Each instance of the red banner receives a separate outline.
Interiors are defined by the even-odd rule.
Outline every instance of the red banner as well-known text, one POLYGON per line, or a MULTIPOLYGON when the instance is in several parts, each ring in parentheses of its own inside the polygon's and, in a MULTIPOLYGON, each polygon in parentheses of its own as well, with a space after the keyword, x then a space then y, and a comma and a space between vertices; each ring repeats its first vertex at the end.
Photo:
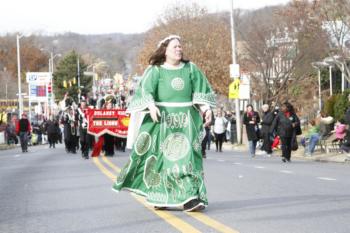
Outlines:
POLYGON ((127 137, 128 128, 130 117, 128 113, 124 110, 116 109, 106 110, 108 109, 87 109, 86 113, 88 124, 88 133, 96 136, 100 136, 106 133, 115 136, 125 138, 127 137))

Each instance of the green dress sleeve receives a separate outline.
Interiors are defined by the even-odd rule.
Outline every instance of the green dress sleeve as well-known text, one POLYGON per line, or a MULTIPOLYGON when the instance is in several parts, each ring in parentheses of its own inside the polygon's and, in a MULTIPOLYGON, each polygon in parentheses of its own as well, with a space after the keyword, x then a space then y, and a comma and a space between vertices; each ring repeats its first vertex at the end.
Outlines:
POLYGON ((202 105, 208 105, 211 107, 215 107, 216 105, 216 97, 206 77, 203 73, 195 64, 191 63, 190 62, 191 69, 192 83, 193 91, 192 89, 193 95, 193 104, 202 105))
POLYGON ((135 91, 135 93, 127 109, 127 112, 137 112, 145 110, 149 105, 150 103, 154 103, 155 96, 158 84, 159 78, 159 71, 157 66, 149 66, 145 71, 135 91))

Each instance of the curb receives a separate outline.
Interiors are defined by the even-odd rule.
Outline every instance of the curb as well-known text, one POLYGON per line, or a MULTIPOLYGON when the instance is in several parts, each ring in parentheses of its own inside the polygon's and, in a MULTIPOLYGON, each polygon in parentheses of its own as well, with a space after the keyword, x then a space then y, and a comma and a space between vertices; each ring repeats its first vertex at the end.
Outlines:
MULTIPOLYGON (((350 154, 336 154, 332 153, 328 154, 323 153, 315 155, 308 157, 304 156, 302 150, 298 150, 294 152, 292 152, 292 157, 303 160, 307 161, 311 161, 327 163, 331 162, 336 163, 350 164, 350 154)), ((225 144, 224 143, 223 148, 230 150, 238 152, 248 152, 247 145, 235 145, 225 144)), ((281 151, 279 150, 275 151, 274 152, 273 157, 280 157, 276 155, 281 151)))
POLYGON ((0 144, 0 150, 7 150, 11 149, 16 148, 16 145, 10 145, 4 144, 0 144))

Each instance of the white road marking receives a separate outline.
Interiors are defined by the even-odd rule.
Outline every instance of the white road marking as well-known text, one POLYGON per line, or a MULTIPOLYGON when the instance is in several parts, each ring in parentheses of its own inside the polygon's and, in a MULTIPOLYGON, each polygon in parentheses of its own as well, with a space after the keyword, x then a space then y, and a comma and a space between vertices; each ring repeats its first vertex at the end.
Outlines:
POLYGON ((219 159, 219 160, 216 161, 220 162, 225 162, 225 160, 219 159))
POLYGON ((328 181, 336 181, 336 179, 327 177, 317 177, 318 179, 328 181))
POLYGON ((14 157, 20 157, 22 155, 18 154, 15 154, 14 157))
POLYGON ((254 168, 260 169, 264 169, 266 167, 260 166, 254 166, 254 168))
POLYGON ((243 175, 238 175, 239 180, 240 179, 243 178, 243 175))
POLYGON ((236 162, 232 163, 235 165, 242 165, 242 163, 236 162))
POLYGON ((280 170, 281 173, 292 174, 294 172, 287 170, 280 170))

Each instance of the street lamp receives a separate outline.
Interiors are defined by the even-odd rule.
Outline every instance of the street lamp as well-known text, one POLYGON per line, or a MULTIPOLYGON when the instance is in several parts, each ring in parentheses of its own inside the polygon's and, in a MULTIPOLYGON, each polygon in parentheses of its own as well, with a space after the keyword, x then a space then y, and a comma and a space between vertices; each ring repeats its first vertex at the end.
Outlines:
POLYGON ((42 51, 48 51, 46 52, 50 53, 49 64, 49 72, 53 73, 54 71, 54 62, 53 62, 55 57, 60 57, 63 55, 59 54, 61 53, 55 54, 51 51, 44 48, 39 49, 42 51))
POLYGON ((21 82, 20 59, 20 47, 19 40, 24 36, 22 35, 18 35, 17 33, 16 37, 17 45, 17 60, 18 78, 18 93, 19 111, 19 118, 20 118, 23 112, 23 101, 21 89, 21 82))
MULTIPOLYGON (((233 0, 231 0, 231 21, 230 19, 231 25, 231 37, 232 55, 232 62, 233 66, 237 65, 236 62, 236 44, 235 37, 234 18, 234 7, 233 0)), ((235 106, 236 122, 237 122, 236 126, 237 136, 237 141, 239 145, 241 142, 241 127, 240 106, 240 102, 239 98, 236 98, 235 101, 235 106)))
POLYGON ((49 68, 50 78, 49 85, 51 89, 51 94, 52 96, 49 95, 48 100, 48 102, 51 113, 53 112, 54 99, 53 88, 52 75, 54 71, 54 58, 57 57, 61 57, 61 54, 55 54, 51 51, 47 49, 43 48, 39 49, 42 51, 46 51, 50 53, 49 64, 49 68))
POLYGON ((51 60, 50 58, 51 62, 51 71, 53 74, 54 70, 54 58, 63 56, 61 54, 57 54, 53 55, 52 51, 51 53, 51 60))
POLYGON ((312 62, 311 65, 318 70, 318 84, 319 88, 318 93, 319 111, 321 112, 322 106, 321 89, 321 70, 319 70, 323 67, 327 67, 329 66, 326 62, 322 61, 324 62, 312 62))

